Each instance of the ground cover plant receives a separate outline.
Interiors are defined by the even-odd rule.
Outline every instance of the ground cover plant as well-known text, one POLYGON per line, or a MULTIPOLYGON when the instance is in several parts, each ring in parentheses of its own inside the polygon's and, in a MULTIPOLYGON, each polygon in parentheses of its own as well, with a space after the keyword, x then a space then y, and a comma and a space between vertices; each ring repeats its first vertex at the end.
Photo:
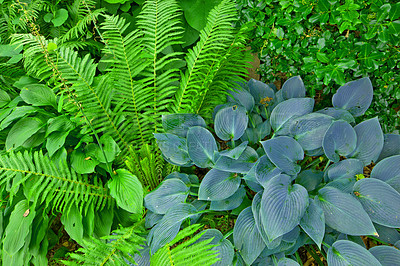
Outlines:
MULTIPOLYGON (((370 78, 364 78, 347 83, 338 89, 332 100, 332 106, 313 112, 315 99, 306 97, 306 91, 302 79, 296 76, 284 83, 282 89, 276 92, 264 83, 252 80, 242 86, 242 90, 231 92, 227 103, 216 108, 214 114, 214 128, 210 131, 201 117, 194 114, 174 114, 163 116, 163 126, 166 132, 154 134, 166 160, 175 165, 185 167, 193 165, 209 169, 201 181, 194 174, 174 173, 166 177, 159 187, 145 196, 145 206, 149 211, 146 217, 146 225, 151 228, 146 240, 152 254, 174 238, 183 225, 205 222, 201 218, 219 213, 236 217, 233 229, 223 235, 219 230, 213 228, 205 230, 204 239, 213 239, 213 243, 220 243, 214 249, 218 250, 220 261, 215 265, 300 265, 301 261, 297 250, 304 245, 316 245, 328 265, 389 265, 400 258, 400 235, 398 231, 400 210, 400 134, 383 134, 377 117, 355 124, 355 118, 364 115, 372 101, 373 90, 370 78), (367 250, 361 236, 371 236, 386 244, 367 250), (215 135, 222 141, 215 141, 215 135)), ((319 264, 324 265, 313 250, 309 249, 319 264)))
POLYGON ((285 1, 272 0, 258 1, 249 1, 237 1, 240 12, 240 24, 250 23, 252 25, 250 35, 252 49, 258 53, 261 59, 260 72, 263 81, 272 82, 276 80, 289 78, 293 75, 301 75, 306 84, 310 84, 308 91, 309 95, 313 97, 317 94, 321 94, 328 98, 335 92, 334 88, 345 83, 369 75, 374 88, 374 99, 370 108, 366 114, 368 118, 374 117, 376 113, 380 113, 380 119, 384 132, 389 133, 399 129, 400 88, 399 90, 400 78, 399 72, 400 64, 399 42, 400 26, 400 2, 388 0, 370 1, 351 0, 341 1, 332 0, 304 1, 295 0, 285 1))

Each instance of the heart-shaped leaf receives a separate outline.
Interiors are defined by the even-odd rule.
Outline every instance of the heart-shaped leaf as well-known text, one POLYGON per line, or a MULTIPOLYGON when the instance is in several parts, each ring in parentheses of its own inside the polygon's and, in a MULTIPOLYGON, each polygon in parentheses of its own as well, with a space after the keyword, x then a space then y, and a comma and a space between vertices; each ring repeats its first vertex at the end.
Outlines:
POLYGON ((199 200, 207 200, 211 201, 227 199, 235 193, 239 187, 241 179, 236 173, 233 173, 222 171, 215 169, 211 169, 205 176, 200 185, 199 190, 199 200))
POLYGON ((155 213, 160 214, 164 214, 172 207, 176 205, 185 201, 189 193, 189 188, 182 180, 175 178, 170 179, 166 179, 154 190, 145 196, 145 207, 155 213))
POLYGON ((388 157, 395 155, 400 155, 400 135, 396 134, 385 134, 384 137, 384 144, 380 155, 378 159, 378 161, 380 161, 388 157))
POLYGON ((176 135, 180 137, 186 138, 188 129, 191 127, 196 126, 206 127, 206 123, 202 117, 196 114, 181 114, 177 113, 179 114, 174 114, 162 115, 162 125, 166 133, 170 133, 176 135))
POLYGON ((253 96, 246 90, 241 88, 240 90, 238 89, 233 91, 229 91, 228 101, 231 102, 235 102, 240 105, 244 107, 249 112, 251 112, 254 107, 255 104, 253 96))
POLYGON ((233 195, 223 200, 215 201, 211 201, 210 208, 210 210, 221 211, 233 210, 234 209, 240 206, 246 194, 245 188, 241 187, 233 194, 233 195))
POLYGON ((247 84, 250 92, 253 97, 254 97, 255 103, 256 104, 268 104, 269 101, 272 101, 275 96, 275 94, 272 88, 271 88, 266 84, 260 81, 254 79, 250 79, 247 84))
POLYGON ((351 125, 346 122, 342 120, 339 120, 332 123, 329 128, 326 132, 324 138, 323 136, 323 141, 322 145, 324 150, 324 152, 328 159, 334 162, 339 162, 341 156, 346 156, 355 150, 357 143, 357 137, 356 132, 351 125))
POLYGON ((384 141, 383 133, 378 119, 376 117, 371 119, 364 121, 354 127, 357 135, 357 144, 356 149, 351 153, 350 157, 358 159, 363 162, 365 166, 370 164, 372 161, 376 162, 382 150, 384 141))
POLYGON ((177 136, 169 133, 159 134, 161 133, 155 133, 154 136, 156 138, 158 146, 166 160, 172 164, 180 166, 189 166, 193 164, 193 163, 189 157, 186 139, 177 136))
POLYGON ((300 266, 300 264, 296 261, 292 259, 287 258, 283 258, 279 260, 277 266, 300 266))
POLYGON ((95 168, 99 163, 99 161, 95 158, 86 154, 82 151, 82 150, 78 149, 72 152, 71 157, 71 165, 76 172, 80 174, 94 173, 95 168))
POLYGON ((300 172, 301 168, 300 166, 296 164, 296 161, 304 159, 304 152, 301 146, 297 141, 290 137, 284 136, 280 136, 275 138, 260 142, 261 143, 269 159, 280 169, 284 172, 290 175, 294 175, 300 172))
POLYGON ((292 119, 312 112, 314 105, 314 99, 310 98, 293 98, 282 102, 277 105, 272 111, 270 119, 270 123, 276 134, 288 134, 289 130, 290 123, 289 123, 292 119))
POLYGON ((100 137, 99 143, 102 147, 102 151, 100 148, 95 151, 97 151, 96 156, 97 159, 102 163, 110 162, 114 161, 116 157, 119 153, 120 149, 118 145, 110 135, 104 135, 100 137))
POLYGON ((265 247, 265 244, 257 228, 251 207, 248 207, 239 214, 234 227, 233 234, 234 242, 236 249, 238 249, 242 257, 248 265, 251 265, 255 260, 261 253, 265 247))
POLYGON ((347 122, 350 124, 356 123, 355 122, 355 120, 351 113, 343 109, 334 108, 333 107, 329 107, 320 110, 316 112, 328 115, 332 117, 336 120, 342 120, 347 122))
POLYGON ((362 174, 363 172, 364 167, 362 162, 356 159, 348 159, 332 164, 325 172, 325 174, 328 180, 334 180, 343 178, 347 178, 354 177, 358 174, 362 174))
POLYGON ((305 87, 303 82, 300 76, 295 76, 290 78, 283 84, 281 89, 283 98, 284 99, 286 100, 292 98, 304 98, 306 93, 305 87))
POLYGON ((54 17, 51 21, 53 23, 54 27, 58 27, 62 25, 68 18, 68 11, 66 9, 60 8, 62 9, 59 9, 55 12, 54 17))
POLYGON ((379 162, 372 170, 371 174, 371 178, 376 178, 381 180, 384 181, 391 186, 397 191, 400 193, 400 155, 396 155, 394 156, 388 157, 379 162))
POLYGON ((244 141, 238 146, 232 149, 220 151, 219 155, 228 157, 235 160, 239 158, 245 150, 247 146, 248 142, 249 141, 244 141))
POLYGON ((265 188, 261 201, 261 207, 260 211, 262 224, 267 235, 269 242, 270 242, 283 235, 291 231, 296 226, 299 224, 301 218, 304 214, 308 205, 308 194, 305 188, 296 184, 292 186, 290 183, 291 178, 286 175, 280 175, 270 180, 268 187, 265 188))
POLYGON ((216 245, 218 246, 212 248, 212 250, 214 250, 218 251, 218 255, 219 261, 211 265, 219 266, 232 265, 232 263, 234 255, 234 248, 232 244, 229 240, 224 238, 224 237, 220 231, 216 229, 207 229, 203 234, 196 242, 204 241, 212 238, 211 245, 216 245))
POLYGON ((56 97, 54 93, 51 89, 46 86, 42 84, 29 84, 31 85, 27 85, 21 90, 20 95, 23 100, 27 103, 28 103, 34 106, 53 106, 51 107, 57 108, 56 99, 56 97))
POLYGON ((187 137, 187 143, 188 153, 190 158, 195 164, 197 166, 201 168, 207 168, 213 166, 214 162, 214 156, 218 150, 215 139, 211 133, 206 129, 202 127, 196 126, 192 127, 188 130, 187 137))
POLYGON ((367 250, 361 246, 351 241, 345 240, 336 241, 328 251, 327 256, 328 265, 332 266, 353 265, 362 265, 381 266, 378 260, 367 250))
POLYGON ((235 105, 231 107, 225 107, 218 111, 215 117, 214 126, 215 132, 219 138, 226 141, 229 140, 236 140, 240 138, 244 133, 247 127, 248 121, 248 117, 246 113, 246 109, 240 105, 235 105))
POLYGON ((350 195, 339 190, 336 188, 327 186, 319 190, 319 195, 315 197, 315 203, 324 210, 326 224, 332 228, 340 232, 351 235, 377 235, 376 231, 368 215, 363 208, 360 202, 350 195))
POLYGON ((255 169, 255 173, 256 181, 264 187, 268 185, 269 180, 270 180, 274 177, 281 174, 283 172, 273 164, 266 155, 263 155, 258 161, 257 165, 255 169))
POLYGON ((141 213, 143 206, 143 190, 142 185, 136 176, 131 173, 125 169, 118 169, 114 171, 117 173, 113 176, 111 181, 109 181, 108 186, 109 187, 111 196, 116 200, 117 205, 123 209, 132 213, 141 213))
POLYGON ((370 178, 365 178, 356 182, 353 189, 353 192, 361 203, 373 222, 389 227, 396 228, 400 228, 400 194, 394 189, 389 185, 382 181, 378 179, 370 178))
POLYGON ((396 249, 395 247, 387 246, 376 246, 369 249, 369 251, 382 265, 383 266, 392 266, 398 264, 400 261, 400 250, 396 249))
POLYGON ((317 245, 321 250, 321 244, 325 234, 325 217, 322 208, 317 205, 311 198, 309 201, 309 205, 304 215, 301 219, 300 224, 301 227, 310 237, 317 245))
POLYGON ((316 113, 312 113, 297 118, 292 121, 290 128, 290 132, 301 146, 305 150, 314 150, 322 147, 324 136, 331 124, 333 120, 330 116, 322 114, 316 113))
POLYGON ((372 84, 369 78, 363 78, 353 81, 347 83, 340 87, 335 94, 332 99, 332 103, 334 107, 341 108, 347 110, 355 117, 363 115, 370 105, 372 101, 373 95, 373 89, 372 84))
POLYGON ((247 146, 243 153, 242 153, 238 159, 234 159, 224 156, 220 156, 215 165, 214 164, 214 168, 220 170, 228 172, 239 173, 246 173, 251 169, 258 158, 258 155, 256 151, 252 148, 248 146, 247 146))

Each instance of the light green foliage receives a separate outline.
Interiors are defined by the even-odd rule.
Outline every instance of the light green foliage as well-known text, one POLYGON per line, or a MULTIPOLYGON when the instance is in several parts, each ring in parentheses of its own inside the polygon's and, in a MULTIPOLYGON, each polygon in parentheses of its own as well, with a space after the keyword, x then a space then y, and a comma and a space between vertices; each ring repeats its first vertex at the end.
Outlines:
POLYGON ((287 1, 269 0, 262 1, 238 1, 238 6, 241 11, 241 24, 249 22, 253 27, 250 33, 252 40, 251 45, 254 51, 259 52, 261 60, 266 63, 260 65, 260 72, 263 80, 270 82, 282 78, 288 78, 292 75, 301 75, 307 84, 314 84, 306 89, 312 97, 319 93, 325 94, 334 93, 336 88, 348 81, 367 76, 371 78, 374 88, 374 100, 370 109, 367 113, 367 117, 374 117, 378 112, 384 131, 389 132, 399 128, 400 75, 398 70, 400 66, 399 40, 400 32, 400 2, 390 0, 369 1, 351 0, 342 1, 332 0, 307 1, 293 0, 287 1))

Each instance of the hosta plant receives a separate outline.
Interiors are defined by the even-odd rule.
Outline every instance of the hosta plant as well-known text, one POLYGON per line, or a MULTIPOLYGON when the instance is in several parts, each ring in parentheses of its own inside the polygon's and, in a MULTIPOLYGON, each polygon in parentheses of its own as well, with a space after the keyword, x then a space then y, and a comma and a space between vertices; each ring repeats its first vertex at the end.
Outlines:
POLYGON ((207 129, 205 121, 197 114, 174 114, 163 116, 163 126, 166 132, 154 134, 165 159, 172 164, 184 167, 194 166, 209 169, 201 181, 194 174, 174 173, 168 176, 157 189, 146 195, 145 206, 148 210, 145 223, 151 230, 147 237, 147 244, 151 254, 157 252, 161 247, 174 238, 181 228, 194 223, 204 223, 208 216, 216 213, 236 217, 233 230, 223 235, 218 229, 208 229, 202 238, 212 238, 214 243, 218 243, 220 261, 213 265, 268 265, 273 263, 280 265, 297 265, 299 261, 298 249, 303 246, 319 260, 313 245, 317 246, 329 265, 387 265, 389 258, 400 258, 400 251, 387 245, 400 246, 400 235, 397 229, 400 225, 400 135, 383 134, 378 119, 374 118, 355 124, 355 117, 361 117, 367 110, 372 100, 373 90, 369 77, 347 83, 338 89, 332 100, 332 107, 314 111, 314 99, 305 97, 305 87, 300 77, 296 76, 288 80, 278 92, 262 82, 251 80, 239 90, 231 92, 227 103, 216 108, 214 116, 214 127, 207 129), (361 236, 368 236, 386 244, 367 250, 361 236))

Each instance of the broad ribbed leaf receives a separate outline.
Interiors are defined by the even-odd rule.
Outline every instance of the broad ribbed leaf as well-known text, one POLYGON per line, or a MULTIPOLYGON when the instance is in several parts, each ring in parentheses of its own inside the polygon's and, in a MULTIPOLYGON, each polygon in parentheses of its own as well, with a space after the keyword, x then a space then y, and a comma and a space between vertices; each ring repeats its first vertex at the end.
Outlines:
POLYGON ((351 113, 343 109, 334 108, 332 107, 328 107, 330 108, 325 108, 317 111, 317 113, 320 113, 328 115, 332 117, 336 120, 343 120, 351 124, 355 123, 355 120, 351 113))
POLYGON ((56 99, 56 97, 54 93, 51 89, 46 86, 42 84, 31 84, 24 86, 20 93, 21 98, 27 103, 32 105, 35 106, 51 106, 55 108, 57 108, 56 99))
POLYGON ((325 217, 322 208, 317 205, 312 199, 309 199, 309 205, 304 215, 301 219, 300 224, 301 227, 310 237, 317 245, 321 250, 321 244, 325 234, 325 217))
MULTIPOLYGON (((269 241, 261 221, 261 202, 263 194, 263 190, 262 190, 255 195, 252 202, 252 211, 255 222, 256 228, 257 228, 259 233, 265 244, 267 244, 270 242, 269 241)), ((281 237, 274 241, 272 241, 278 244, 279 245, 281 238, 281 237)))
POLYGON ((95 169, 95 168, 99 163, 99 161, 95 158, 91 158, 93 157, 89 156, 79 149, 72 151, 70 159, 72 168, 79 174, 92 173, 93 173, 95 169))
POLYGON ((238 146, 232 149, 220 151, 219 155, 228 157, 232 159, 238 159, 242 154, 245 150, 247 146, 248 142, 249 141, 244 141, 238 146))
POLYGON ((79 243, 83 243, 83 239, 84 229, 82 219, 82 215, 79 210, 77 206, 73 203, 68 213, 63 213, 60 220, 63 225, 65 230, 72 239, 79 243))
POLYGON ((377 117, 371 119, 364 121, 354 127, 357 135, 357 145, 355 150, 350 156, 350 157, 358 159, 364 163, 364 165, 370 165, 371 161, 376 162, 382 150, 384 141, 383 133, 377 117))
POLYGON ((262 185, 264 187, 268 186, 268 181, 274 177, 282 173, 282 171, 273 164, 269 159, 267 155, 263 155, 258 161, 257 165, 255 169, 255 173, 256 181, 262 185))
POLYGON ((283 84, 281 89, 283 98, 284 99, 286 100, 292 98, 304 98, 306 93, 305 87, 303 82, 300 76, 295 76, 290 78, 283 84))
POLYGON ((174 134, 180 137, 186 138, 188 129, 191 127, 196 126, 206 127, 206 123, 202 117, 196 114, 182 114, 176 113, 178 114, 174 114, 162 115, 162 125, 165 131, 165 132, 169 133, 174 134))
POLYGON ((301 218, 304 214, 309 203, 307 190, 303 187, 296 184, 292 186, 290 184, 290 177, 286 175, 280 175, 270 180, 268 187, 265 188, 261 201, 261 207, 260 211, 262 224, 270 242, 283 235, 291 231, 295 226, 299 224, 301 218))
POLYGON ((290 175, 294 175, 300 172, 301 168, 300 166, 296 164, 296 161, 304 159, 304 152, 301 146, 297 141, 290 137, 284 136, 280 136, 269 140, 263 141, 261 143, 269 159, 280 169, 284 172, 290 175))
POLYGON ((215 169, 211 169, 205 176, 200 185, 199 190, 199 200, 207 200, 211 201, 227 199, 235 193, 239 187, 241 179, 236 173, 233 173, 222 171, 215 169))
POLYGON ((116 174, 113 176, 111 181, 109 181, 108 186, 109 187, 111 196, 116 199, 117 205, 122 208, 130 212, 135 213, 141 213, 143 206, 143 190, 142 185, 136 176, 131 173, 125 169, 119 169, 115 170, 116 174))
POLYGON ((356 182, 354 186, 353 191, 356 196, 361 203, 373 222, 389 227, 396 228, 400 228, 400 194, 394 189, 389 185, 382 181, 378 179, 370 178, 365 178, 356 182))
POLYGON ((265 247, 265 243, 261 237, 256 226, 251 207, 248 207, 239 214, 234 227, 233 234, 234 242, 236 249, 238 249, 242 257, 248 265, 251 265, 254 261, 261 253, 265 247))
POLYGON ((153 212, 149 210, 146 214, 145 219, 145 226, 146 228, 150 228, 154 226, 156 224, 162 219, 164 215, 160 214, 153 213, 153 212))
POLYGON ((215 132, 217 136, 221 139, 226 141, 231 139, 236 140, 240 138, 244 133, 247 127, 248 121, 248 117, 246 113, 246 109, 240 105, 235 105, 231 107, 225 107, 218 111, 215 117, 214 126, 215 132))
POLYGON ((361 246, 353 242, 346 240, 340 240, 336 241, 328 251, 327 256, 328 265, 331 266, 359 265, 377 266, 381 265, 377 259, 367 250, 361 246))
POLYGON ((234 248, 231 242, 227 239, 225 239, 220 231, 216 229, 209 229, 205 230, 205 233, 196 241, 198 242, 210 239, 212 238, 211 245, 218 245, 218 246, 211 248, 219 253, 217 257, 220 260, 211 265, 217 266, 221 266, 232 265, 232 263, 234 255, 234 248))
POLYGON ((156 133, 154 136, 156 138, 158 146, 160 149, 164 157, 171 163, 180 166, 187 166, 193 164, 189 156, 187 148, 186 139, 177 136, 172 134, 167 133, 163 134, 156 133))
POLYGON ((347 110, 355 117, 363 115, 370 105, 372 101, 373 95, 373 89, 372 84, 369 78, 363 78, 353 81, 347 83, 339 88, 335 94, 332 99, 332 103, 334 107, 341 108, 347 110))
POLYGON ((31 225, 36 213, 34 209, 30 209, 30 203, 26 200, 22 200, 16 204, 13 210, 9 219, 9 222, 5 230, 5 236, 3 242, 3 252, 7 252, 11 256, 17 253, 24 245, 27 240, 27 237, 30 231, 31 225), (23 215, 28 212, 27 216, 23 215))
POLYGON ((118 145, 110 135, 104 135, 100 137, 99 143, 102 147, 102 151, 100 148, 96 149, 96 157, 99 161, 103 163, 110 162, 114 161, 116 157, 119 153, 120 149, 118 145))
POLYGON ((160 214, 164 214, 172 207, 176 205, 185 201, 189 193, 189 188, 182 180, 175 178, 170 179, 166 179, 154 190, 145 196, 145 207, 155 213, 160 214))
POLYGON ((233 195, 223 200, 215 201, 211 201, 210 208, 210 210, 221 211, 233 210, 234 209, 240 206, 246 194, 246 190, 242 187, 240 187, 233 195))
POLYGON ((35 117, 25 117, 16 122, 8 133, 5 144, 7 150, 15 149, 23 145, 24 142, 37 132, 43 127, 43 122, 39 119, 35 117))
POLYGON ((190 159, 194 162, 197 167, 204 168, 211 167, 214 163, 214 154, 218 151, 216 143, 214 138, 212 134, 206 129, 202 127, 196 126, 192 127, 188 130, 187 137, 187 146, 190 159))
POLYGON ((300 185, 301 185, 307 189, 307 191, 311 191, 315 189, 320 184, 323 179, 323 172, 321 171, 316 170, 312 169, 307 169, 309 170, 304 170, 300 172, 296 178, 296 183, 300 185))
POLYGON ((256 151, 252 148, 248 146, 247 146, 243 153, 242 153, 238 159, 234 159, 224 156, 220 156, 214 166, 214 168, 220 170, 228 172, 239 173, 247 173, 253 166, 257 160, 258 159, 258 155, 256 151))
POLYGON ((351 125, 346 122, 342 120, 340 120, 332 123, 329 128, 326 132, 324 138, 323 136, 323 141, 322 145, 324 150, 324 152, 328 159, 334 162, 339 162, 341 156, 346 156, 355 150, 357 142, 357 137, 356 132, 351 125))
POLYGON ((266 84, 260 81, 254 79, 250 79, 247 84, 249 88, 251 94, 254 98, 256 104, 261 104, 268 103, 268 101, 266 100, 268 100, 272 101, 275 96, 275 94, 273 90, 266 84))
POLYGON ((377 224, 374 224, 375 227, 379 235, 379 236, 376 237, 385 242, 393 245, 398 241, 400 241, 400 234, 396 229, 392 228, 391 228, 377 224))
POLYGON ((333 164, 329 166, 329 167, 325 172, 326 177, 327 175, 328 180, 334 180, 344 178, 349 178, 354 177, 358 174, 362 174, 363 173, 363 169, 364 167, 362 162, 356 159, 347 159, 333 164))
POLYGON ((277 266, 300 266, 298 262, 292 259, 287 258, 283 258, 279 260, 277 266))
POLYGON ((12 122, 19 118, 23 117, 29 114, 37 112, 41 108, 30 106, 18 106, 20 107, 15 107, 9 115, 2 120, 0 126, 0 130, 2 130, 9 126, 12 122))
POLYGON ((341 191, 336 188, 327 186, 319 190, 319 195, 315 197, 316 204, 323 209, 325 217, 326 224, 339 232, 351 235, 377 235, 376 231, 368 215, 365 211, 360 203, 353 197, 349 194, 341 191))
POLYGON ((383 266, 389 266, 398 265, 400 262, 400 250, 396 249, 395 247, 387 246, 376 246, 369 249, 369 251, 382 265, 383 266))
POLYGON ((312 112, 314 105, 314 100, 311 98, 294 98, 287 100, 280 103, 273 109, 270 119, 270 123, 276 134, 288 134, 290 124, 289 121, 296 117, 300 116, 305 115, 312 112))
POLYGON ((151 254, 154 254, 157 250, 165 245, 169 242, 173 240, 178 233, 181 225, 184 220, 191 217, 196 215, 197 211, 195 207, 189 204, 184 203, 180 203, 170 208, 158 224, 153 227, 149 233, 147 237, 147 242, 151 248, 151 254))
POLYGON ((400 177, 400 155, 396 155, 384 159, 377 164, 372 170, 371 175, 370 173, 371 178, 375 178, 384 181, 392 186, 398 191, 400 191, 400 182, 398 182, 400 177))
POLYGON ((384 144, 380 155, 378 159, 378 161, 382 160, 388 157, 395 155, 400 155, 400 135, 394 134, 385 134, 384 137, 384 144))
POLYGON ((250 113, 254 107, 255 104, 253 96, 246 90, 242 88, 240 90, 238 89, 230 91, 229 92, 228 101, 231 102, 235 102, 240 105, 241 105, 250 113))
POLYGON ((322 114, 316 113, 312 113, 297 118, 292 121, 290 128, 290 134, 294 135, 294 137, 304 150, 314 150, 322 147, 322 143, 325 134, 328 129, 333 121, 332 117, 322 114))

